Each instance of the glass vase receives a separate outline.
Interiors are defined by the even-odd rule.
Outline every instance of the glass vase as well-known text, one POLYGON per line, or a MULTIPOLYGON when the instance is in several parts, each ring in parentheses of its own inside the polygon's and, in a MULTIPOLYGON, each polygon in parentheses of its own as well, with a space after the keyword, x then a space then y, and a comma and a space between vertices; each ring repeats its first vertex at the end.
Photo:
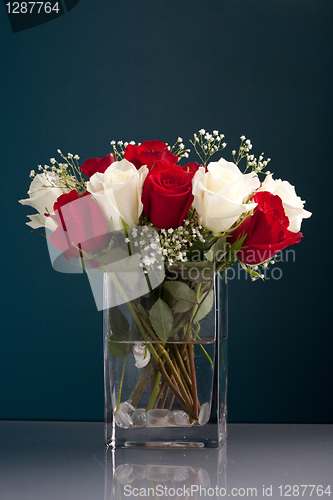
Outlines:
POLYGON ((126 302, 126 295, 118 279, 111 273, 104 273, 104 364, 105 386, 105 441, 107 446, 118 447, 217 447, 226 441, 227 397, 227 284, 222 274, 215 272, 210 263, 182 264, 181 268, 166 270, 164 279, 157 287, 134 299, 126 302), (114 300, 114 295, 119 295, 122 300, 114 300))

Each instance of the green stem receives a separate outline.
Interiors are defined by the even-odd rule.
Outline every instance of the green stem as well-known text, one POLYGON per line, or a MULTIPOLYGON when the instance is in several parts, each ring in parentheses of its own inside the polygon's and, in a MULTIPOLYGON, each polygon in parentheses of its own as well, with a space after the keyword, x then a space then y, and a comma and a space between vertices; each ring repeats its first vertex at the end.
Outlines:
POLYGON ((147 407, 147 411, 153 408, 154 405, 159 392, 159 388, 161 379, 161 373, 159 370, 156 374, 155 381, 153 387, 153 388, 147 407))
MULTIPOLYGON (((160 358, 160 356, 164 356, 166 363, 168 366, 171 372, 175 377, 175 379, 177 383, 180 387, 181 389, 183 386, 183 382, 175 366, 170 358, 168 353, 165 348, 163 344, 159 343, 156 343, 157 348, 161 351, 159 356, 159 353, 158 355, 155 349, 154 350, 156 354, 157 358, 157 360, 155 356, 154 357, 157 367, 157 362, 160 358)), ((143 318, 142 319, 142 323, 147 326, 146 327, 148 330, 149 326, 143 318)), ((149 344, 149 348, 151 351, 151 344, 149 344)), ((153 332, 153 336, 156 337, 154 333, 153 332)))
MULTIPOLYGON (((126 304, 144 339, 147 343, 149 350, 155 361, 156 367, 162 374, 168 385, 172 391, 176 390, 175 395, 182 405, 191 408, 191 396, 184 387, 184 385, 179 373, 172 362, 166 350, 162 344, 158 342, 156 346, 161 352, 159 356, 149 337, 147 331, 150 333, 152 338, 157 338, 155 334, 143 318, 140 319, 132 303, 128 301, 126 296, 119 281, 113 273, 112 279, 120 295, 126 304), (180 389, 179 391, 170 379, 160 358, 161 354, 165 359, 165 361, 174 377, 180 389), (184 394, 181 396, 180 390, 184 394)), ((197 288, 197 294, 200 294, 201 284, 197 288)), ((195 312, 192 313, 194 317, 195 312)))
POLYGON ((131 403, 133 407, 136 407, 148 383, 148 365, 145 366, 147 367, 144 367, 135 390, 131 403))
POLYGON ((191 406, 189 402, 190 401, 185 401, 185 400, 178 389, 176 385, 171 379, 167 373, 163 364, 161 360, 157 363, 157 368, 161 373, 165 381, 170 388, 173 394, 175 395, 185 411, 188 412, 191 406))
POLYGON ((190 319, 190 324, 192 323, 195 316, 199 308, 199 301, 202 284, 203 283, 198 283, 196 287, 195 294, 196 292, 196 298, 198 303, 193 307, 190 319))
POLYGON ((165 348, 163 353, 165 357, 166 362, 168 365, 175 379, 175 380, 189 405, 190 406, 191 406, 191 402, 190 397, 187 392, 185 388, 181 377, 179 373, 172 362, 165 348))
MULTIPOLYGON (((214 281, 212 281, 212 282, 208 288, 205 292, 205 294, 203 298, 197 306, 196 311, 195 309, 195 314, 194 314, 192 319, 193 321, 204 301, 207 297, 212 289, 214 285, 214 281)), ((198 299, 199 299, 198 295, 197 298, 198 299)), ((201 291, 201 288, 200 289, 201 291)))
POLYGON ((165 407, 166 409, 171 410, 172 408, 175 397, 175 394, 173 393, 171 393, 168 399, 168 401, 165 407))
POLYGON ((179 349, 177 345, 176 344, 173 348, 173 352, 176 359, 181 372, 188 386, 191 387, 192 383, 191 379, 185 367, 183 359, 179 351, 179 349))
MULTIPOLYGON (((158 403, 158 408, 160 409, 164 409, 165 403, 169 392, 169 388, 165 382, 163 382, 161 393, 161 395, 157 397, 157 403, 160 398, 161 400, 159 404, 158 403), (162 396, 162 400, 161 398, 162 396)), ((155 406, 156 407, 157 407, 156 403, 155 406)))
MULTIPOLYGON (((139 377, 130 395, 128 399, 130 401, 132 401, 132 397, 133 398, 136 391, 139 385, 141 378, 141 377, 139 377)), ((142 376, 142 374, 140 375, 142 376)))
POLYGON ((212 370, 214 369, 213 363, 211 358, 205 349, 202 344, 199 344, 200 348, 201 348, 208 359, 209 363, 210 362, 212 370))
POLYGON ((121 396, 123 384, 124 379, 125 371, 127 360, 127 355, 126 355, 124 360, 122 372, 120 384, 118 397, 117 406, 115 413, 117 413, 119 410, 121 400, 121 396))
POLYGON ((199 405, 197 390, 197 384, 195 368, 194 357, 194 348, 193 344, 189 344, 188 347, 188 355, 191 372, 192 386, 192 394, 194 405, 193 403, 193 408, 194 410, 193 415, 196 420, 198 419, 199 405))
POLYGON ((185 399, 189 403, 189 407, 192 408, 193 406, 193 401, 191 393, 191 387, 188 387, 185 380, 182 379, 180 369, 174 357, 173 355, 172 357, 174 361, 175 372, 172 373, 172 378, 173 376, 179 388, 185 399))
POLYGON ((148 342, 148 347, 156 362, 159 358, 159 357, 154 347, 149 341, 150 340, 145 329, 142 324, 143 318, 140 319, 134 307, 130 301, 129 301, 124 292, 119 281, 113 273, 111 278, 117 289, 121 297, 124 301, 126 305, 131 313, 133 318, 137 325, 144 339, 144 340, 148 342))

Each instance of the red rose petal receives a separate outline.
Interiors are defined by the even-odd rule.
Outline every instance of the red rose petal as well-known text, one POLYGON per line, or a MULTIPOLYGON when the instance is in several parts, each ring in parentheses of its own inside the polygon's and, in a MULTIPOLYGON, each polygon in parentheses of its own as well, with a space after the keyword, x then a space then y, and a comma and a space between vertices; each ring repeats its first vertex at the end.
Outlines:
POLYGON ((86 160, 80 168, 81 171, 89 178, 93 175, 98 172, 100 173, 104 173, 107 168, 115 161, 114 153, 110 153, 103 158, 94 158, 86 160))
POLYGON ((193 200, 192 189, 192 174, 187 173, 178 165, 168 162, 162 161, 158 161, 149 173, 145 181, 142 198, 145 213, 156 227, 163 229, 175 228, 181 225, 193 200))
POLYGON ((133 164, 138 170, 141 166, 146 165, 150 169, 156 162, 161 160, 170 162, 175 164, 178 160, 178 157, 172 153, 167 149, 167 145, 160 141, 155 140, 151 141, 147 141, 143 142, 140 146, 129 144, 125 149, 124 158, 133 164))
POLYGON ((263 191, 255 194, 252 199, 258 204, 254 211, 253 215, 247 217, 244 221, 232 234, 230 238, 231 243, 235 242, 241 236, 245 234, 247 235, 242 248, 238 253, 239 260, 251 265, 258 264, 272 257, 285 248, 300 241, 302 236, 301 232, 295 233, 288 230, 289 220, 284 211, 281 198, 268 192, 263 191))

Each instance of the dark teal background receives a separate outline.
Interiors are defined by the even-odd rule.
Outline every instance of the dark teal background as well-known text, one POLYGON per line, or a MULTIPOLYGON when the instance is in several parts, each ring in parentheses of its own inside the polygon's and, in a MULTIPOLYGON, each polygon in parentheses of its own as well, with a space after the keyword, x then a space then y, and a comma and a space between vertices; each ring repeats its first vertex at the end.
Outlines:
POLYGON ((141 141, 154 138, 170 142, 179 136, 187 139, 200 128, 224 132, 228 143, 227 160, 243 133, 252 140, 257 156, 263 151, 272 159, 270 170, 294 184, 314 216, 303 222, 304 239, 296 248, 296 262, 283 263, 283 280, 252 283, 244 279, 230 282, 229 419, 234 422, 333 422, 331 253, 332 239, 332 21, 333 5, 331 0, 182 0, 178 1, 80 0, 77 6, 60 18, 35 28, 13 34, 4 7, 0 8, 1 66, 1 143, 2 281, 0 355, 0 419, 30 419, 99 420, 103 419, 102 315, 96 311, 86 276, 58 274, 51 267, 44 238, 30 232, 25 216, 34 211, 18 205, 17 200, 25 197, 30 183, 29 171, 55 155, 58 148, 85 158, 108 154, 110 139, 141 141))

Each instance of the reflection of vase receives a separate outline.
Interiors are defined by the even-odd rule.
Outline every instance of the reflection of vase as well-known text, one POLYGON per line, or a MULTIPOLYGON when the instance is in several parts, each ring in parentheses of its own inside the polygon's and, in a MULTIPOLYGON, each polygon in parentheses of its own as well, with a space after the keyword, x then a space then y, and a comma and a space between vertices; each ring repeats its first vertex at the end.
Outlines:
MULTIPOLYGON (((221 274, 213 272, 209 262, 203 273, 189 273, 189 267, 175 277, 167 272, 164 281, 152 291, 133 300, 105 309, 104 314, 105 403, 106 444, 114 446, 137 446, 216 447, 226 439, 227 347, 227 286, 221 274)), ((124 299, 124 292, 118 279, 111 275, 105 275, 104 294, 107 298, 106 303, 110 304, 109 295, 116 290, 124 299)))
POLYGON ((180 455, 178 449, 165 449, 162 455, 159 450, 150 450, 148 456, 139 449, 106 449, 105 456, 105 500, 122 500, 126 498, 160 498, 164 499, 177 498, 191 498, 195 500, 202 498, 220 498, 219 494, 226 497, 226 467, 227 463, 226 454, 226 444, 219 449, 201 450, 193 449, 183 450, 180 455))

